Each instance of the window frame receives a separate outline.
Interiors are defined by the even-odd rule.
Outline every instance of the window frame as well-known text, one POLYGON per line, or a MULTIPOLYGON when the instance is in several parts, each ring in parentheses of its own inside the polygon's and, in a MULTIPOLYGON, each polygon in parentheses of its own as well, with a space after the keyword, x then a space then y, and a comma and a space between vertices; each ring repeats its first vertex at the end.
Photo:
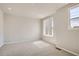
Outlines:
MULTIPOLYGON (((46 34, 45 35, 46 30, 45 29, 45 25, 44 21, 52 18, 52 22, 53 20, 53 17, 49 17, 45 19, 43 19, 43 36, 52 37, 54 36, 53 30, 53 26, 52 27, 52 35, 46 34)), ((52 23, 52 25, 53 25, 53 21, 52 23)))
MULTIPOLYGON (((78 29, 79 31, 79 27, 73 27, 72 28, 71 23, 70 20, 71 22, 70 15, 70 9, 72 9, 78 7, 79 7, 79 4, 75 4, 77 5, 74 5, 68 8, 68 29, 77 30, 78 29)), ((75 18, 77 18, 76 16, 75 18)), ((72 17, 72 19, 73 19, 73 18, 72 17)))

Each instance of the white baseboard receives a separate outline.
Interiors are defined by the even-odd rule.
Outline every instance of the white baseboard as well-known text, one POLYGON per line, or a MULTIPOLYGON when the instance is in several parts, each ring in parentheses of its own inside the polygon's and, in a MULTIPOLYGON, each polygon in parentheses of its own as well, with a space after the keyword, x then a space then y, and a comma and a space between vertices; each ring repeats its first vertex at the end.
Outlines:
POLYGON ((13 44, 20 43, 29 42, 36 41, 38 40, 33 40, 29 41, 25 40, 24 41, 20 41, 10 42, 6 42, 3 44, 13 44))
POLYGON ((62 47, 61 47, 53 42, 50 42, 44 39, 43 40, 45 41, 49 43, 49 44, 53 44, 54 46, 63 50, 76 56, 79 56, 79 54, 69 50, 62 47))
POLYGON ((63 50, 76 56, 79 56, 79 54, 78 54, 74 52, 64 48, 57 45, 55 46, 58 48, 59 48, 63 50))
POLYGON ((55 43, 49 42, 51 41, 43 40, 44 41, 55 46, 55 43))

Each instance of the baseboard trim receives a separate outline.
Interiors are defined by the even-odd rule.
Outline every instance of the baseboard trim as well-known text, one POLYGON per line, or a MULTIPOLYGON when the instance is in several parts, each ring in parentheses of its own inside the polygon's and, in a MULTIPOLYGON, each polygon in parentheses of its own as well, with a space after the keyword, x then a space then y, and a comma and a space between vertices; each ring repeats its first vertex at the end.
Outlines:
POLYGON ((52 45, 56 46, 55 43, 50 42, 46 40, 42 39, 44 41, 52 45))
POLYGON ((79 54, 78 54, 74 52, 64 48, 57 45, 55 46, 58 48, 59 48, 63 50, 76 56, 79 56, 79 54))
POLYGON ((29 41, 25 40, 24 41, 20 41, 12 42, 6 42, 3 44, 13 44, 20 43, 29 42, 38 41, 36 40, 29 41))
POLYGON ((59 46, 60 45, 57 45, 53 43, 46 41, 48 40, 42 40, 44 41, 55 46, 56 47, 63 50, 76 56, 79 56, 79 54, 78 54, 74 52, 69 50, 59 46))

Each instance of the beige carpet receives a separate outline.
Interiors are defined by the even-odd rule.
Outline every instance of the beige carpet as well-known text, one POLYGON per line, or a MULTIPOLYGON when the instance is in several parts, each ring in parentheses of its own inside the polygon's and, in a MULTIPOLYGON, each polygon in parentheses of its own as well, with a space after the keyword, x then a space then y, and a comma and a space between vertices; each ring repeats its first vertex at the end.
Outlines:
POLYGON ((32 43, 39 48, 44 48, 49 46, 51 45, 43 41, 36 41, 32 43))
POLYGON ((39 41, 30 42, 26 43, 28 42, 21 43, 11 44, 4 45, 4 46, 0 48, 0 56, 73 56, 73 55, 66 52, 62 50, 60 51, 55 48, 54 45, 51 45, 43 41, 39 40, 39 41))

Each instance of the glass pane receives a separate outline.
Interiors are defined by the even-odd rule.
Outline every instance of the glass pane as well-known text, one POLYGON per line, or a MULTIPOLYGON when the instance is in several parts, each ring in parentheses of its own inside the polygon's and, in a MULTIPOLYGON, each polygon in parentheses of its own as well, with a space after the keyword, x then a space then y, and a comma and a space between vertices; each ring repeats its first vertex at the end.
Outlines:
POLYGON ((74 7, 76 8, 71 8, 70 11, 70 18, 72 18, 79 17, 79 7, 74 7))
POLYGON ((53 24, 52 19, 49 19, 49 35, 52 35, 53 31, 52 33, 52 22, 53 24))
POLYGON ((52 29, 53 25, 53 19, 51 18, 47 18, 49 19, 44 20, 43 24, 44 23, 43 27, 44 25, 44 34, 49 36, 53 34, 53 29, 52 31, 53 27, 52 29))
POLYGON ((48 27, 49 27, 48 21, 49 21, 47 18, 46 23, 46 27, 45 31, 46 29, 46 34, 50 34, 48 33, 49 29, 48 27))
POLYGON ((79 18, 74 18, 76 19, 71 19, 70 23, 71 21, 71 27, 73 28, 74 27, 78 27, 79 25, 79 18))

